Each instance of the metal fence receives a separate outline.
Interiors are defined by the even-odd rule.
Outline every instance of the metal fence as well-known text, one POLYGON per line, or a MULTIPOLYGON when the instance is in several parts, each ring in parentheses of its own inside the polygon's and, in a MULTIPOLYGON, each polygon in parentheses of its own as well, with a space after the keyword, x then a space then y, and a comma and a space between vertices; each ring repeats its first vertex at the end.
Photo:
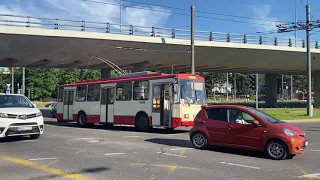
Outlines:
MULTIPOLYGON (((26 16, 5 14, 0 14, 0 25, 7 26, 32 27, 50 29, 71 30, 88 31, 104 33, 120 34, 131 35, 144 36, 161 37, 179 39, 190 39, 190 30, 183 29, 179 29, 155 27, 136 26, 134 25, 110 23, 102 22, 98 22, 79 20, 74 20, 55 18, 50 18, 26 16)), ((205 41, 226 42, 250 44, 270 45, 279 46, 298 47, 305 48, 306 44, 305 40, 297 39, 285 38, 266 36, 260 36, 248 34, 237 34, 217 32, 207 31, 201 31, 195 30, 195 40, 200 41, 205 41)), ((311 41, 311 47, 318 49, 318 41, 311 41)))

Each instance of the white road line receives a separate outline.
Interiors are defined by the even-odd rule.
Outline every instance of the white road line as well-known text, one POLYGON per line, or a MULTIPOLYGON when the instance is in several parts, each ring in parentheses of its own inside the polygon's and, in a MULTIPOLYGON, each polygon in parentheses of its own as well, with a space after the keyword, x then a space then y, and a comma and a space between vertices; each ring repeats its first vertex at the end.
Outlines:
POLYGON ((99 138, 75 138, 77 139, 72 139, 75 140, 95 140, 99 138))
POLYGON ((185 157, 187 156, 183 156, 174 154, 167 153, 157 152, 158 154, 162 154, 172 156, 181 157, 185 157))
POLYGON ((246 165, 238 164, 223 162, 219 162, 222 164, 226 164, 236 166, 249 168, 256 169, 261 169, 258 167, 250 166, 246 165))
POLYGON ((307 178, 311 179, 315 178, 316 179, 320 179, 320 173, 316 173, 314 174, 308 174, 300 176, 298 177, 303 178, 307 178))
POLYGON ((141 137, 145 137, 143 136, 122 136, 125 138, 126 137, 130 138, 141 137))
POLYGON ((30 161, 34 161, 47 160, 53 160, 58 159, 61 157, 56 157, 54 158, 37 158, 29 159, 30 161))
POLYGON ((320 152, 320 150, 310 149, 309 148, 310 151, 319 152, 320 152))
POLYGON ((104 155, 107 155, 105 156, 114 155, 123 155, 127 153, 108 153, 104 155))
POLYGON ((172 151, 176 151, 183 150, 194 149, 192 148, 174 148, 176 149, 171 149, 172 151))

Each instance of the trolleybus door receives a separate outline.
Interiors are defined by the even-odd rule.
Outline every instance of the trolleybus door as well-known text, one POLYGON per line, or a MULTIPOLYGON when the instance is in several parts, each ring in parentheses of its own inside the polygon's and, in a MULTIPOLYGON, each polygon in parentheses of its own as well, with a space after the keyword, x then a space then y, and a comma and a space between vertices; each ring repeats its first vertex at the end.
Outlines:
POLYGON ((73 118, 73 102, 74 94, 74 90, 66 90, 64 91, 63 108, 63 119, 66 120, 72 120, 73 118))
POLYGON ((168 83, 155 83, 157 84, 153 84, 153 91, 152 116, 152 121, 153 125, 170 126, 171 124, 172 108, 171 97, 170 84, 168 83))
POLYGON ((103 87, 101 90, 101 105, 100 112, 100 122, 111 123, 113 123, 114 119, 114 96, 115 88, 113 87, 103 87))

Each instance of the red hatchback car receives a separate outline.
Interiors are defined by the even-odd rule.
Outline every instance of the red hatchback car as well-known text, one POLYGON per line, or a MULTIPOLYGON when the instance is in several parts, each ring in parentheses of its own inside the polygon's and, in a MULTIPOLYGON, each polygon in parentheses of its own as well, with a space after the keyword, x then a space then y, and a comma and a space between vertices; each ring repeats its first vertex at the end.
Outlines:
POLYGON ((288 123, 283 122, 272 117, 254 108, 244 106, 228 105, 214 105, 212 106, 203 106, 199 113, 197 115, 194 120, 194 126, 190 131, 190 138, 194 146, 199 149, 204 149, 209 145, 213 145, 247 149, 259 151, 264 151, 271 159, 280 160, 290 158, 297 154, 303 154, 307 149, 308 143, 308 139, 302 130, 288 123))

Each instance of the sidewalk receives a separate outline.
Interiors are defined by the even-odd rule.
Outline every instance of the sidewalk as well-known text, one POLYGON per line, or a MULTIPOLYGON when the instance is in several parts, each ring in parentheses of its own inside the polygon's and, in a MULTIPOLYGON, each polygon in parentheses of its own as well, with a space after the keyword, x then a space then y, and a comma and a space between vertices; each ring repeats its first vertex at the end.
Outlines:
POLYGON ((320 119, 303 119, 299 120, 282 120, 282 121, 290 123, 305 123, 316 122, 320 122, 320 119))

